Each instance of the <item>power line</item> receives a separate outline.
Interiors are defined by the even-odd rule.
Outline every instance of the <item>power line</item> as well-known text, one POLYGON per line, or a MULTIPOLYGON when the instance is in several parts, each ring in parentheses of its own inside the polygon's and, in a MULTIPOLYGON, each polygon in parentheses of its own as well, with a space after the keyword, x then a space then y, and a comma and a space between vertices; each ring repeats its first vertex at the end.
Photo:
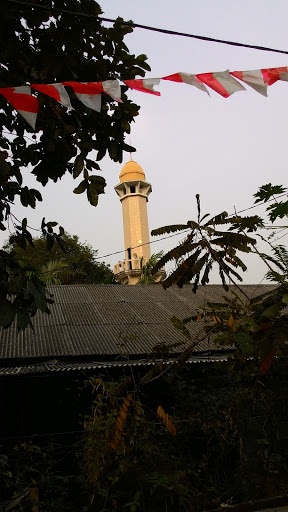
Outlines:
MULTIPOLYGON (((143 244, 140 244, 130 249, 132 250, 164 240, 190 232, 192 230, 189 228, 186 229, 181 231, 180 232, 165 236, 156 240, 153 240, 143 244)), ((37 273, 37 275, 43 275, 48 274, 54 272, 58 270, 61 271, 67 268, 74 268, 81 265, 92 261, 90 257, 89 259, 81 261, 76 264, 67 265, 53 269, 53 270, 37 273)), ((237 215, 244 212, 252 209, 275 200, 276 199, 272 198, 267 201, 263 201, 245 209, 238 211, 237 215)), ((126 252, 124 248, 123 250, 115 251, 114 252, 99 256, 97 256, 93 259, 97 260, 102 259, 126 252)), ((285 193, 278 195, 279 198, 287 195, 286 191, 285 193)), ((227 220, 230 217, 235 216, 235 213, 228 215, 227 220)))
MULTIPOLYGON (((140 247, 142 247, 146 245, 150 245, 157 242, 170 238, 181 235, 190 231, 190 228, 187 229, 179 233, 175 233, 171 235, 166 236, 156 240, 135 246, 136 247, 131 247, 131 251, 140 247)), ((58 270, 63 270, 67 268, 74 268, 78 266, 79 265, 87 263, 91 261, 91 257, 90 259, 84 260, 77 263, 53 269, 53 270, 41 272, 37 273, 37 275, 40 275, 52 273, 58 270)), ((102 259, 119 254, 125 252, 125 249, 118 251, 95 257, 94 260, 102 259)))
MULTIPOLYGON (((181 235, 185 233, 190 232, 190 227, 180 232, 165 236, 156 240, 153 240, 143 244, 140 244, 130 249, 133 250, 146 245, 150 245, 157 242, 181 235)), ((267 201, 261 202, 244 209, 237 211, 237 215, 257 207, 275 200, 276 199, 272 198, 267 201)), ((109 257, 125 252, 125 248, 124 250, 114 251, 114 252, 94 257, 95 260, 103 259, 109 257)), ((57 271, 58 270, 63 270, 67 268, 75 268, 75 264, 66 265, 58 268, 53 269, 53 271, 46 271, 36 274, 38 275, 42 275, 57 271)), ((88 260, 81 261, 76 264, 76 267, 89 262, 92 258, 86 259, 88 260)), ((287 195, 286 191, 285 193, 279 195, 278 198, 280 198, 287 195)), ((235 215, 235 213, 231 213, 233 214, 229 214, 227 218, 231 217, 235 215)), ((19 222, 20 222, 14 215, 13 217, 19 222)), ((36 229, 37 228, 31 228, 36 229)))
POLYGON ((40 5, 20 0, 8 0, 8 2, 39 9, 47 10, 53 12, 58 12, 62 14, 67 14, 75 16, 78 16, 95 19, 110 23, 117 23, 121 25, 152 31, 168 35, 191 38, 203 41, 229 45, 232 46, 240 47, 264 51, 274 52, 288 55, 288 51, 271 48, 258 45, 253 45, 220 39, 181 32, 153 27, 146 25, 138 24, 131 21, 125 21, 103 17, 87 13, 73 11, 40 5))
MULTIPOLYGON (((253 205, 245 209, 237 211, 237 214, 242 213, 255 208, 262 205, 276 200, 275 199, 274 197, 270 199, 269 200, 260 202, 253 205)), ((287 196, 287 192, 285 192, 277 196, 277 199, 283 197, 283 196, 287 196)), ((228 218, 229 217, 233 215, 235 215, 235 211, 233 214, 229 214, 228 218)))

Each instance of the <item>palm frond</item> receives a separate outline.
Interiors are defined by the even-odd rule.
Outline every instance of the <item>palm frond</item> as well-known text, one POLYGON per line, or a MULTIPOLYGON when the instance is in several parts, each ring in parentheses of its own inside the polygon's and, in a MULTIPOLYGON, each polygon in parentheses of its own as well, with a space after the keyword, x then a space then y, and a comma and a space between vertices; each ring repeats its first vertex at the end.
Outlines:
POLYGON ((151 231, 151 235, 154 236, 160 235, 173 232, 182 231, 188 228, 187 224, 178 224, 180 225, 175 225, 165 226, 151 231))
POLYGON ((186 254, 190 252, 197 247, 199 247, 199 243, 192 243, 185 244, 185 241, 184 243, 176 247, 169 251, 157 262, 153 268, 152 273, 154 274, 168 262, 174 260, 178 260, 186 254))

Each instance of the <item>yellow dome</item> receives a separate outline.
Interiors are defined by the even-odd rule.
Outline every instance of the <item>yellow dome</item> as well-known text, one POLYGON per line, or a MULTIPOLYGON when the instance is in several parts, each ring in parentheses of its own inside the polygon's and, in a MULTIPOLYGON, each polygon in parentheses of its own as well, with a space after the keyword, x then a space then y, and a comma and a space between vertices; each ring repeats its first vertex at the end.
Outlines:
POLYGON ((120 182, 129 181, 140 180, 145 181, 145 174, 141 166, 131 159, 130 161, 125 164, 121 171, 119 176, 120 182))

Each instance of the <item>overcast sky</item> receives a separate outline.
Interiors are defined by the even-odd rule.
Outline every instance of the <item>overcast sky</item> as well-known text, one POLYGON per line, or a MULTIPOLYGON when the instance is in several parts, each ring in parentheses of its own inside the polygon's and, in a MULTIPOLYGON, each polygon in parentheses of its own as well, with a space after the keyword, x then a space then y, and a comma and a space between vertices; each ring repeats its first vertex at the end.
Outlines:
MULTIPOLYGON (((128 96, 141 106, 140 114, 135 120, 129 142, 138 149, 132 156, 142 167, 153 190, 149 198, 148 209, 150 230, 165 225, 185 222, 196 217, 195 194, 200 193, 203 212, 214 214, 226 209, 229 213, 247 208, 253 204, 253 195, 261 184, 271 183, 287 185, 287 134, 288 82, 278 82, 269 88, 267 99, 250 88, 225 99, 211 91, 210 97, 192 86, 162 81, 158 87, 161 97, 130 91, 128 96)), ((288 50, 287 36, 288 0, 243 0, 237 2, 230 0, 147 0, 143 2, 135 0, 102 0, 100 4, 106 17, 115 18, 119 15, 136 23, 201 35, 288 50)), ((100 197, 99 207, 95 208, 89 205, 84 197, 71 193, 76 184, 70 176, 41 190, 44 202, 34 211, 17 207, 16 214, 20 218, 27 216, 30 225, 38 227, 43 215, 48 220, 58 220, 69 233, 78 235, 81 241, 86 241, 99 251, 100 256, 123 250, 123 236, 121 204, 114 190, 122 166, 105 158, 100 163, 103 175, 107 181, 106 194, 100 197)), ((161 77, 180 71, 194 74, 215 71, 256 69, 288 65, 288 56, 270 52, 258 51, 135 29, 133 34, 127 36, 125 41, 131 52, 136 54, 147 53, 151 71, 145 78, 161 77)), ((245 278, 246 283, 259 283, 264 275, 264 267, 253 261, 245 278)), ((152 244, 151 252, 165 251, 177 244, 181 236, 152 244)), ((120 254, 103 259, 112 266, 125 256, 120 254)), ((260 208, 251 212, 260 214, 264 210, 260 208)), ((1 242, 8 237, 1 233, 1 242)), ((128 153, 123 164, 131 158, 128 153)), ((287 237, 280 241, 287 242, 287 237)))

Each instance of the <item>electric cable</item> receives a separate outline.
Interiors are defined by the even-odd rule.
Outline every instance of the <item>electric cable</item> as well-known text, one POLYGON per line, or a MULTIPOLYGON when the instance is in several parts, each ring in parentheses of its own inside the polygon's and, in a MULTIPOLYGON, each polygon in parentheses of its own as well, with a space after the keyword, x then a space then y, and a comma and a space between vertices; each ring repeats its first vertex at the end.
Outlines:
MULTIPOLYGON (((131 248, 131 251, 141 247, 155 243, 177 236, 190 232, 190 228, 185 229, 179 232, 168 235, 161 238, 144 243, 131 248)), ((83 264, 88 263, 93 261, 90 257, 89 259, 81 261, 76 264, 72 264, 53 269, 53 271, 45 271, 36 274, 39 275, 43 275, 48 274, 57 270, 62 271, 67 268, 74 268, 83 264)), ((245 209, 237 211, 237 215, 257 207, 275 200, 276 199, 272 198, 267 201, 260 202, 245 209)), ((99 256, 94 257, 94 260, 102 259, 116 255, 125 252, 125 249, 121 250, 99 256)), ((287 195, 287 191, 278 196, 279 198, 287 195)), ((235 216, 235 212, 228 215, 227 219, 230 217, 235 216)), ((13 216, 17 222, 21 223, 13 214, 13 216)), ((36 230, 36 228, 32 228, 36 230)), ((41 231, 40 229, 37 231, 41 231)))
POLYGON ((271 48, 258 45, 254 45, 232 41, 192 34, 171 30, 153 27, 128 21, 113 19, 82 12, 71 11, 66 9, 62 9, 40 5, 20 0, 8 0, 8 2, 18 4, 29 7, 36 8, 48 11, 71 15, 95 19, 110 23, 117 23, 121 25, 152 31, 168 35, 191 38, 202 41, 211 42, 233 46, 278 53, 288 55, 288 51, 271 48))

